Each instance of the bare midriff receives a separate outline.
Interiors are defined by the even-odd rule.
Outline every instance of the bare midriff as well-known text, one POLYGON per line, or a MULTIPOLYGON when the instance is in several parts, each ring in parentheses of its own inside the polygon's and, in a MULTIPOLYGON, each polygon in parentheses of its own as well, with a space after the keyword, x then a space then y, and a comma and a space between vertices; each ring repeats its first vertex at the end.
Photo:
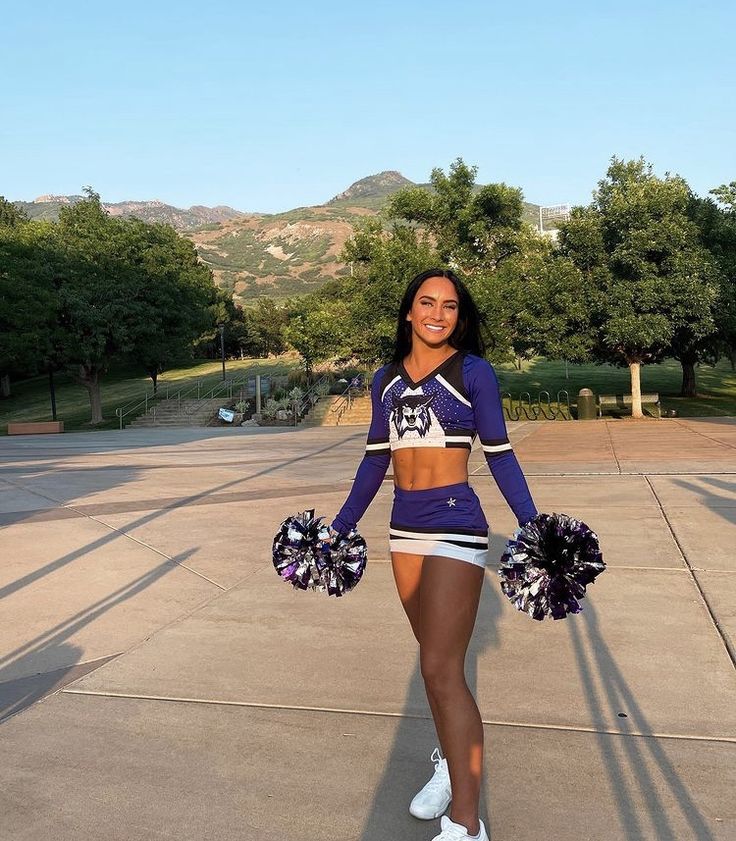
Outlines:
POLYGON ((403 490, 418 490, 444 486, 468 481, 467 465, 470 451, 463 448, 404 448, 393 451, 392 456, 394 479, 394 484, 403 490))

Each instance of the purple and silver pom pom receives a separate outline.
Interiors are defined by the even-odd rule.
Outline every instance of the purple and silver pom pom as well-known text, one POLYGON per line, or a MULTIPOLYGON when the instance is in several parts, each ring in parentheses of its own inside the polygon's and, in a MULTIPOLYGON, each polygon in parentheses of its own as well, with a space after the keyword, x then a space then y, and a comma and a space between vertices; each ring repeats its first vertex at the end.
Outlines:
POLYGON ((352 589, 362 577, 367 561, 366 542, 355 529, 347 535, 338 535, 332 543, 328 526, 322 523, 324 517, 315 517, 315 509, 309 509, 285 520, 280 526, 273 543, 273 562, 278 575, 298 589, 325 591, 330 595, 341 596, 352 589))
POLYGON ((329 595, 341 596, 353 589, 361 579, 367 563, 367 549, 365 540, 354 528, 348 535, 339 534, 330 546, 328 562, 322 573, 322 579, 329 595))
POLYGON ((539 514, 516 530, 506 546, 498 572, 503 591, 517 609, 526 613, 537 621, 549 616, 556 620, 564 618, 570 613, 577 614, 583 609, 578 601, 586 595, 586 588, 605 568, 597 535, 584 523, 567 514, 539 514))
POLYGON ((323 517, 315 517, 314 509, 310 509, 288 518, 281 524, 273 542, 273 564, 280 577, 289 582, 296 588, 304 590, 311 589, 323 589, 321 578, 321 571, 326 564, 326 551, 324 547, 324 538, 326 527, 322 525, 323 517))

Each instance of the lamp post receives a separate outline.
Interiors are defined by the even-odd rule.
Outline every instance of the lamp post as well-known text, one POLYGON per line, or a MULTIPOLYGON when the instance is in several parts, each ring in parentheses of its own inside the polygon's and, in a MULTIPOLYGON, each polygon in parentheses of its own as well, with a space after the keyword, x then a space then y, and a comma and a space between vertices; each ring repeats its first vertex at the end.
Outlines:
POLYGON ((225 353, 224 336, 225 324, 221 322, 218 326, 220 331, 220 347, 221 351, 222 373, 222 378, 224 382, 226 378, 225 361, 225 353))

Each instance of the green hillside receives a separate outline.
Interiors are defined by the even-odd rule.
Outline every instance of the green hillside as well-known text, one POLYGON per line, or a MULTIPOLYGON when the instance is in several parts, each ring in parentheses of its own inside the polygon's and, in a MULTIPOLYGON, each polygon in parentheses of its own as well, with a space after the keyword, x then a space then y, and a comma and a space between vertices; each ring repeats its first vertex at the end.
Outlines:
MULTIPOLYGON (((350 269, 339 261, 339 256, 356 223, 361 219, 379 214, 395 191, 411 186, 431 187, 427 184, 416 184, 395 171, 386 171, 361 179, 322 205, 298 208, 275 214, 246 213, 222 206, 211 208, 197 205, 184 210, 158 201, 128 201, 104 205, 112 215, 135 216, 149 222, 163 222, 172 225, 194 242, 200 257, 213 271, 217 283, 232 293, 235 299, 245 304, 259 297, 280 299, 313 291, 329 280, 347 273, 350 269)), ((79 200, 81 196, 43 196, 32 202, 16 202, 31 218, 56 220, 61 207, 79 200)), ((524 218, 534 225, 537 221, 538 206, 525 202, 524 218)))

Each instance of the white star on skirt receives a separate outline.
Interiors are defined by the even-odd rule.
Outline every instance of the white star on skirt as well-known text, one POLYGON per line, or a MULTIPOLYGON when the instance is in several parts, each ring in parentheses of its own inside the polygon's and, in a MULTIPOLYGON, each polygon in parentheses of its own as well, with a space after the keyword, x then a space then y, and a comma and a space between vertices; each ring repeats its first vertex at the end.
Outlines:
POLYGON ((456 499, 451 497, 448 500, 448 506, 451 507, 455 507, 456 501, 456 499))

